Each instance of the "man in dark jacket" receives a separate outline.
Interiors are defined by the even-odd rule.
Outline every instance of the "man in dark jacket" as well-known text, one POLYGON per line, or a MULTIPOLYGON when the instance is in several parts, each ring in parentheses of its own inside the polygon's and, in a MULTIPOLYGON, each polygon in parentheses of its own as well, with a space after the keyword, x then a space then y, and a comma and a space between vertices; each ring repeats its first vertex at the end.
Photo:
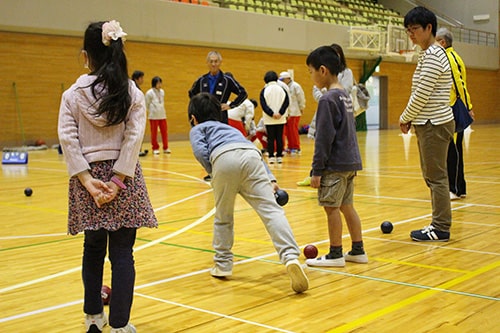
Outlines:
POLYGON ((194 82, 188 93, 190 98, 201 92, 206 92, 215 96, 221 104, 221 121, 228 124, 228 117, 227 110, 239 106, 247 97, 247 92, 233 77, 225 74, 220 69, 222 61, 222 57, 220 53, 216 51, 210 51, 207 56, 208 73, 201 76, 194 82), (227 103, 232 93, 238 96, 231 103, 227 103))

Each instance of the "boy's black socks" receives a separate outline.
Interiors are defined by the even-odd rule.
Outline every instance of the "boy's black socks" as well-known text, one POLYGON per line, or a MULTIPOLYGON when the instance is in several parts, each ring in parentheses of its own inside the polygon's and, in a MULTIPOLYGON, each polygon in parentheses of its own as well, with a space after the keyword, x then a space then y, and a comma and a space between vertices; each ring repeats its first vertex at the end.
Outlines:
POLYGON ((334 246, 330 246, 330 250, 329 254, 326 255, 326 259, 337 259, 343 257, 343 253, 342 246, 337 246, 339 247, 334 246))
POLYGON ((359 242, 352 242, 352 250, 348 253, 351 255, 358 255, 365 254, 364 248, 363 246, 363 242, 361 241, 359 242))

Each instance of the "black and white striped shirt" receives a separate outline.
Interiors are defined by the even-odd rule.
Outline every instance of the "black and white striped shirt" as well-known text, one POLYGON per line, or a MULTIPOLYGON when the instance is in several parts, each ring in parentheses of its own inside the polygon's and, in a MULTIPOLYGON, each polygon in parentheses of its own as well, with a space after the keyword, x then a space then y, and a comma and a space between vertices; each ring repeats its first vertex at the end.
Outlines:
POLYGON ((434 125, 440 125, 448 122, 454 119, 450 103, 450 91, 452 83, 451 68, 445 51, 442 47, 433 44, 428 48, 420 53, 417 65, 412 80, 412 92, 407 105, 400 117, 400 122, 405 124, 411 121, 413 125, 425 125, 428 120, 434 125))

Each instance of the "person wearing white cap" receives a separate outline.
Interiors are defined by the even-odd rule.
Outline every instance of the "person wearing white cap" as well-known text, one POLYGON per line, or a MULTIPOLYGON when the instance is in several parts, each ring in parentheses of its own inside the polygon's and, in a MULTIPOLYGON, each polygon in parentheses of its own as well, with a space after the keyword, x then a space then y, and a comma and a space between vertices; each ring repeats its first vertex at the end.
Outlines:
POLYGON ((289 116, 285 128, 285 134, 287 141, 287 149, 291 155, 300 154, 300 138, 298 130, 301 115, 305 107, 306 99, 302 87, 296 82, 292 78, 288 71, 280 72, 280 80, 288 86, 289 90, 290 104, 289 102, 288 112, 289 116))

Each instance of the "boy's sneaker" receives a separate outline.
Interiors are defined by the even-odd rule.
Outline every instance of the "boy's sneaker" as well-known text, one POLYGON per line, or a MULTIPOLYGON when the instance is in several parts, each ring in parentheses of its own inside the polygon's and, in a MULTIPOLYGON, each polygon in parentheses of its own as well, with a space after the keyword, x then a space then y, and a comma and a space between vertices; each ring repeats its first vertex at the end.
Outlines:
POLYGON ((368 263, 368 258, 366 254, 367 253, 354 255, 350 253, 352 252, 350 251, 344 254, 345 261, 357 263, 364 264, 368 263))
POLYGON ((461 196, 459 196, 452 192, 449 192, 450 196, 450 200, 452 201, 461 199, 461 196))
POLYGON ((326 258, 326 255, 313 259, 306 259, 305 263, 309 266, 331 267, 344 267, 345 265, 345 258, 343 257, 332 259, 330 259, 326 258))
POLYGON ((160 151, 158 150, 153 150, 153 154, 155 155, 159 155, 160 153, 160 151))
POLYGON ((300 263, 297 259, 293 259, 286 263, 286 268, 288 273, 291 280, 291 286, 293 290, 297 293, 301 293, 307 290, 309 286, 309 281, 300 263))
POLYGON ((278 164, 281 164, 283 162, 283 158, 281 157, 277 157, 276 159, 278 164))
POLYGON ((166 149, 162 151, 166 154, 170 154, 171 152, 171 150, 167 148, 168 149, 166 149))
POLYGON ((87 314, 85 316, 85 322, 86 332, 89 333, 101 333, 103 329, 103 327, 107 325, 108 321, 106 316, 104 312, 100 313, 102 314, 91 315, 87 314))
POLYGON ((112 328, 110 332, 113 333, 136 333, 136 328, 130 323, 128 323, 125 327, 117 328, 112 328))
POLYGON ((268 162, 270 163, 268 164, 272 164, 276 163, 276 158, 274 157, 269 157, 268 162))
POLYGON ((220 269, 216 266, 215 265, 212 269, 211 267, 210 274, 214 277, 219 277, 219 278, 231 276, 232 274, 232 270, 225 271, 220 269))
POLYGON ((444 242, 449 241, 450 236, 450 232, 442 231, 437 230, 434 226, 430 225, 429 225, 420 230, 417 230, 411 231, 410 235, 413 241, 439 241, 444 242))

